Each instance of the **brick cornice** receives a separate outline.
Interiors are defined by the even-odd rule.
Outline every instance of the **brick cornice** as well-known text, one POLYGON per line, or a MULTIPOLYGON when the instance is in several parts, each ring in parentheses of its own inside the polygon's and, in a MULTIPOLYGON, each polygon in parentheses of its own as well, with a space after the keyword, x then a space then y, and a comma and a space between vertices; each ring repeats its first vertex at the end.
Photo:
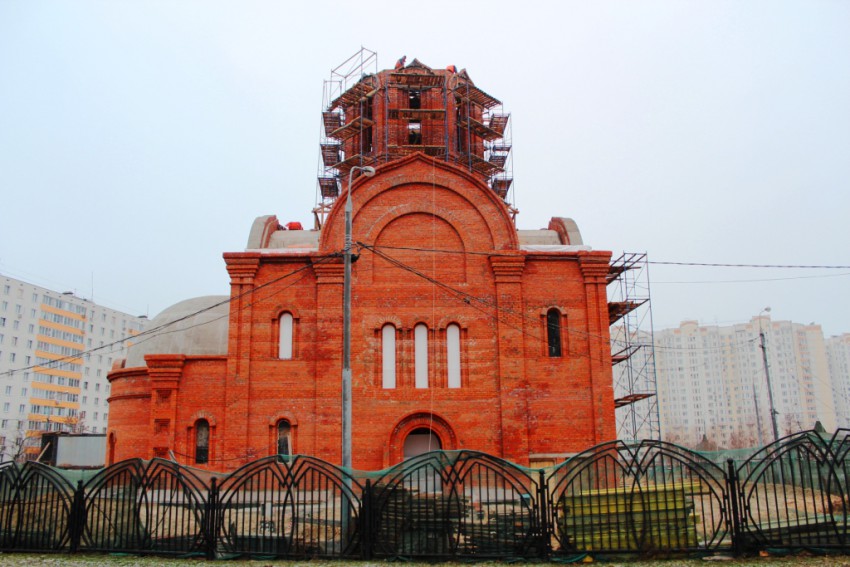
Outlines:
POLYGON ((313 270, 316 275, 318 284, 342 284, 344 276, 344 265, 340 263, 325 263, 321 264, 315 264, 312 266, 313 270))
POLYGON ((153 388, 162 387, 164 382, 172 382, 176 385, 181 376, 186 359, 185 355, 148 355, 144 357, 148 367, 148 375, 151 382, 155 382, 160 384, 152 385, 153 388))
POLYGON ((586 280, 592 280, 596 283, 605 283, 609 270, 609 264, 610 254, 579 254, 579 264, 582 274, 586 280))
POLYGON ((490 256, 491 268, 494 274, 496 283, 520 283, 526 261, 525 255, 511 255, 507 256, 490 256))
POLYGON ((226 256, 227 268, 232 284, 252 284, 260 265, 260 259, 256 256, 244 257, 226 256))

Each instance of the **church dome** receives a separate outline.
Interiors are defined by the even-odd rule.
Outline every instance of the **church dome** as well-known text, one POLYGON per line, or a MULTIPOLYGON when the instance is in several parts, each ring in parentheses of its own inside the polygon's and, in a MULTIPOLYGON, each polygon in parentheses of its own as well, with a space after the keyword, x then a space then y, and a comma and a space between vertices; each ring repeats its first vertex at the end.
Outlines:
POLYGON ((145 366, 144 356, 150 354, 219 355, 225 355, 227 351, 229 312, 229 296, 205 296, 182 301, 164 310, 152 320, 145 334, 133 342, 129 349, 125 367, 129 368, 145 366))

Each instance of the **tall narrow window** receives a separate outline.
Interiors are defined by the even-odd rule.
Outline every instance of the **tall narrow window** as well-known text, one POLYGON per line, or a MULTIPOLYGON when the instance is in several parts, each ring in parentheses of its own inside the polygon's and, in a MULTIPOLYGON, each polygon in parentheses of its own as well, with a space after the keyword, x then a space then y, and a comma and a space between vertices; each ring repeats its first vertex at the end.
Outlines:
POLYGON ((280 420, 277 425, 277 454, 282 455, 290 455, 291 447, 290 435, 291 431, 291 424, 286 420, 280 420))
POLYGON ((561 312, 557 309, 553 308, 548 310, 546 318, 547 324, 548 355, 551 357, 561 357, 561 312))
POLYGON ((414 334, 415 382, 415 388, 428 388, 428 327, 424 324, 415 325, 414 334))
POLYGON ((408 145, 422 145, 422 126, 421 121, 417 120, 410 120, 408 124, 408 145))
POLYGON ((396 329, 392 324, 383 325, 382 332, 382 387, 385 389, 394 389, 396 386, 396 329))
POLYGON ((196 421, 195 428, 195 464, 204 464, 208 463, 209 457, 210 429, 208 421, 204 419, 196 421))
POLYGON ((279 340, 279 359, 286 360, 292 359, 293 331, 293 316, 289 313, 285 313, 280 316, 279 325, 279 331, 280 335, 279 340))
POLYGON ((460 327, 456 324, 452 324, 447 327, 446 333, 447 349, 447 383, 449 388, 461 388, 461 382, 460 345, 460 327))

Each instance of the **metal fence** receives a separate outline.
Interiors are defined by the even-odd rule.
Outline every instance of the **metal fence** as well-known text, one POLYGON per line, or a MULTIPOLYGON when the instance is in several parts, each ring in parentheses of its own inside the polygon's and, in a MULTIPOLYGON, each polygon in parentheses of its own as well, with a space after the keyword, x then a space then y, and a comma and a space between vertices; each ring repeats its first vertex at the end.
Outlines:
POLYGON ((233 556, 303 558, 555 559, 580 554, 632 553, 639 556, 716 551, 743 553, 768 548, 819 548, 850 552, 848 528, 850 430, 840 430, 829 439, 814 431, 796 433, 756 452, 745 463, 715 463, 688 449, 655 440, 629 445, 617 441, 596 446, 551 469, 527 469, 486 454, 469 451, 427 453, 377 473, 349 472, 316 458, 275 456, 257 460, 228 475, 199 471, 162 459, 125 461, 97 472, 90 480, 72 483, 64 472, 36 463, 0 465, 0 551, 94 551, 213 557, 233 556))

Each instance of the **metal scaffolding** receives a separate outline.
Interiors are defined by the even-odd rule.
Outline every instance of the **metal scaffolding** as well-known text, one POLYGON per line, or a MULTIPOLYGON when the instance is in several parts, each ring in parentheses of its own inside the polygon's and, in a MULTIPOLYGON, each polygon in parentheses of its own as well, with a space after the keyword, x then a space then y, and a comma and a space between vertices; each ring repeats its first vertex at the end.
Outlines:
POLYGON ((314 210, 315 228, 321 228, 350 171, 356 166, 377 165, 419 152, 437 159, 449 161, 466 168, 485 182, 505 203, 513 219, 519 211, 514 207, 510 115, 503 112, 501 102, 476 86, 465 70, 457 71, 453 65, 444 69, 432 69, 415 59, 405 66, 403 57, 392 70, 377 71, 377 53, 363 48, 332 71, 331 78, 324 82, 316 206, 314 210))
POLYGON ((626 440, 661 439, 658 403, 648 265, 646 253, 624 253, 611 263, 608 278, 609 302, 609 322, 611 326, 611 342, 617 429, 618 438, 626 440))

